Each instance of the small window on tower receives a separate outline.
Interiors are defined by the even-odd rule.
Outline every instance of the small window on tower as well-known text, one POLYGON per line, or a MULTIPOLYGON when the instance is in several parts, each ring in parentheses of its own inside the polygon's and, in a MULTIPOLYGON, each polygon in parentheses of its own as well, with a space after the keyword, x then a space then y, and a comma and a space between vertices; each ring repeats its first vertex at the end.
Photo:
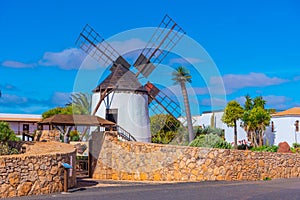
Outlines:
POLYGON ((274 132, 274 122, 272 120, 271 125, 271 132, 274 132))
POLYGON ((117 123, 118 115, 118 109, 107 109, 106 112, 106 119, 112 122, 117 123))
POLYGON ((299 132, 299 120, 296 120, 295 123, 295 131, 298 132, 299 132))

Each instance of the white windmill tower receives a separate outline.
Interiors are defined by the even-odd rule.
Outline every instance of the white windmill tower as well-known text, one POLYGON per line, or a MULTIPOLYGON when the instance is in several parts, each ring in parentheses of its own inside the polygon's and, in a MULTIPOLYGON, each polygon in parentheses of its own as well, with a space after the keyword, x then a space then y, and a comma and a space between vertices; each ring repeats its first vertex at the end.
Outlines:
MULTIPOLYGON (((139 80, 140 77, 147 78, 157 66, 167 56, 169 52, 179 41, 185 33, 167 14, 163 19, 160 25, 156 30, 144 49, 133 65, 137 69, 137 73, 132 72, 130 68, 131 66, 125 59, 92 28, 88 25, 85 26, 77 41, 78 46, 97 61, 106 66, 111 64, 110 73, 93 91, 92 102, 92 115, 98 115, 116 123, 121 127, 133 135, 137 141, 151 142, 149 111, 149 105, 155 101, 165 111, 176 119, 184 113, 180 108, 180 106, 167 96, 150 82, 143 86, 139 80)), ((163 112, 154 108, 153 113, 157 114, 163 112)))

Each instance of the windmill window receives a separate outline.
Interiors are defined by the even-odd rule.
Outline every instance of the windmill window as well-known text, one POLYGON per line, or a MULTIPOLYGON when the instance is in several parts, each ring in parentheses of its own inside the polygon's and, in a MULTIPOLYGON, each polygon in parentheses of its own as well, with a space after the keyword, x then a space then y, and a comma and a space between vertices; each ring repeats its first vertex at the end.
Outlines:
POLYGON ((275 132, 274 129, 274 122, 272 120, 271 125, 271 132, 275 132))
POLYGON ((299 132, 299 120, 296 120, 294 126, 295 124, 295 131, 298 132, 299 132))
POLYGON ((118 119, 118 109, 107 109, 106 112, 106 119, 112 122, 117 123, 118 119))

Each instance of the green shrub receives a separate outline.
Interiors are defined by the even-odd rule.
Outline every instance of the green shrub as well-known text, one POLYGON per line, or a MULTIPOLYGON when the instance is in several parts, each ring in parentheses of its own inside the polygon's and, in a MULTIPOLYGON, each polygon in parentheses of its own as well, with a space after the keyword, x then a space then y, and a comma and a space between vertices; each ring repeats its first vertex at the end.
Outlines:
POLYGON ((213 148, 227 149, 231 149, 232 147, 232 145, 231 144, 227 142, 222 139, 223 140, 218 141, 214 146, 213 148))
POLYGON ((8 123, 6 122, 0 121, 0 142, 2 142, 6 143, 8 141, 18 141, 21 139, 17 137, 14 132, 10 127, 8 123))
POLYGON ((237 149, 240 150, 246 150, 250 148, 247 144, 241 144, 237 146, 237 149))
POLYGON ((78 131, 76 130, 72 130, 70 133, 70 141, 79 141, 80 139, 80 135, 78 131))
POLYGON ((0 156, 2 155, 6 155, 19 154, 19 151, 16 149, 11 147, 6 143, 0 143, 0 156))
POLYGON ((267 181, 273 180, 269 177, 266 177, 262 180, 267 181))
POLYGON ((293 143, 292 146, 293 144, 293 148, 299 148, 300 146, 300 144, 298 143, 293 143))
POLYGON ((189 146, 198 147, 215 148, 219 148, 230 149, 232 146, 217 135, 212 133, 205 135, 201 135, 199 136, 190 143, 189 146))
POLYGON ((166 131, 166 132, 162 130, 157 133, 158 134, 152 135, 152 139, 151 139, 153 143, 168 144, 175 138, 176 134, 176 132, 172 131, 166 131))
POLYGON ((214 128, 208 127, 202 128, 198 127, 195 131, 195 137, 197 137, 201 135, 215 134, 219 136, 220 137, 224 137, 224 131, 222 129, 218 128, 214 128))
POLYGON ((278 146, 274 145, 269 146, 263 145, 265 146, 255 147, 251 148, 252 151, 265 152, 277 152, 278 148, 278 146))
POLYGON ((173 116, 165 114, 158 114, 160 115, 155 115, 150 118, 150 128, 152 139, 150 140, 154 143, 169 144, 174 138, 180 134, 179 132, 180 124, 177 119, 176 120, 173 116))

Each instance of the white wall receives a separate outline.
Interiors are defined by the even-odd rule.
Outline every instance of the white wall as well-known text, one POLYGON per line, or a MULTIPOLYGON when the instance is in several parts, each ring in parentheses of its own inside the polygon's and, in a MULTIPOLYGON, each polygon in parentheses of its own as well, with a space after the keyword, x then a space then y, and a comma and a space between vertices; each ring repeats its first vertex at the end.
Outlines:
POLYGON ((272 117, 271 121, 273 121, 274 125, 274 131, 273 133, 270 126, 266 130, 266 136, 265 141, 270 144, 272 145, 273 144, 277 145, 281 142, 282 142, 286 141, 291 147, 294 142, 300 143, 300 134, 299 132, 295 132, 295 121, 298 120, 300 121, 300 115, 299 117, 287 116, 283 116, 279 117, 272 117))
MULTIPOLYGON (((223 115, 223 112, 214 112, 215 122, 215 127, 217 128, 224 129, 225 135, 225 140, 230 143, 233 143, 234 141, 234 128, 232 127, 227 127, 227 125, 223 123, 221 119, 223 115)), ((211 118, 213 114, 214 113, 204 113, 200 116, 195 116, 192 118, 196 119, 196 124, 195 122, 194 126, 202 126, 203 128, 203 124, 206 127, 211 126, 211 118)), ((247 142, 247 134, 243 128, 241 127, 240 126, 240 121, 237 122, 238 128, 237 126, 238 137, 238 141, 246 140, 247 142)))
MULTIPOLYGON (((118 109, 118 115, 117 124, 133 135, 138 141, 149 142, 151 141, 150 124, 148 105, 148 95, 137 94, 133 93, 125 92, 120 93, 116 92, 115 94, 110 94, 108 98, 112 99, 111 109, 118 109)), ((104 102, 102 102, 96 114, 98 116, 105 118, 106 108, 104 102)), ((100 98, 100 93, 94 93, 92 99, 92 112, 100 98)))
POLYGON ((37 130, 37 125, 36 123, 28 122, 8 122, 11 128, 15 133, 15 134, 19 134, 22 135, 23 129, 23 124, 28 124, 29 126, 29 132, 32 133, 36 130, 37 130))
MULTIPOLYGON (((277 145, 281 142, 286 141, 291 147, 294 142, 300 143, 300 132, 295 132, 295 127, 294 125, 296 120, 300 121, 300 117, 284 116, 281 117, 272 117, 271 119, 274 123, 274 132, 271 131, 271 126, 266 127, 265 135, 264 139, 264 143, 270 145, 277 145)), ((218 128, 224 129, 225 133, 225 138, 227 142, 234 143, 234 127, 229 127, 221 121, 222 116, 224 112, 215 112, 215 127, 218 128)), ((200 116, 194 116, 192 117, 197 120, 194 126, 211 126, 211 119, 212 113, 205 113, 200 116)), ((240 121, 237 122, 238 141, 247 140, 247 134, 243 127, 240 127, 240 121)))

